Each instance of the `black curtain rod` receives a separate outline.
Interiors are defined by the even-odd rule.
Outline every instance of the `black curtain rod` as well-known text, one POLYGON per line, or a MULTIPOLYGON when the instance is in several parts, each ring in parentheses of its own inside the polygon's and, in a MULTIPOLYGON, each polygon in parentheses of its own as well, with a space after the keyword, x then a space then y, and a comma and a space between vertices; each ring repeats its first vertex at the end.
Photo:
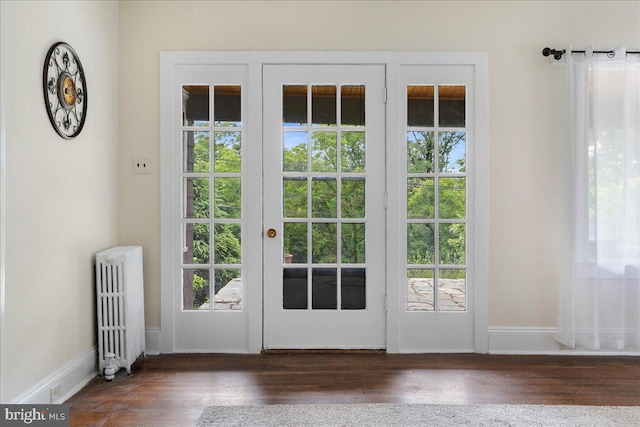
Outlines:
MULTIPOLYGON (((560 50, 552 49, 547 47, 542 50, 542 55, 546 57, 553 56, 555 60, 560 60, 566 51, 565 49, 560 50)), ((613 50, 604 51, 600 50, 594 50, 593 53, 605 53, 609 55, 612 59, 615 55, 615 51, 613 50)), ((586 53, 586 50, 572 50, 571 53, 586 53)), ((626 54, 640 54, 640 51, 627 51, 626 54)))

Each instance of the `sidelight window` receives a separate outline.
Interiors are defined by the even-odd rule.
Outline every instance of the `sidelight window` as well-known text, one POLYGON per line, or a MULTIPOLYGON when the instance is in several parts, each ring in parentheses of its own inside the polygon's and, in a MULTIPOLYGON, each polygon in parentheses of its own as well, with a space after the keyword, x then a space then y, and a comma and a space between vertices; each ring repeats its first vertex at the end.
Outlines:
POLYGON ((466 235, 467 219, 466 162, 466 85, 408 85, 407 90, 406 156, 406 245, 407 311, 428 311, 447 312, 466 311, 467 240, 466 235))

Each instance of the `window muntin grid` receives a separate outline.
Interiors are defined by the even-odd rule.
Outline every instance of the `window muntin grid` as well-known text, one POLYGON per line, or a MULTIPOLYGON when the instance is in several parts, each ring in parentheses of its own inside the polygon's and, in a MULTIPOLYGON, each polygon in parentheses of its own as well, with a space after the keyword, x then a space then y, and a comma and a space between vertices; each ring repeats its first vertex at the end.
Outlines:
POLYGON ((406 251, 407 311, 466 312, 467 239, 466 234, 467 223, 466 154, 467 135, 466 122, 466 85, 407 85, 406 155, 406 230, 407 246, 406 251))
POLYGON ((241 97, 242 89, 241 85, 182 85, 182 169, 180 174, 182 201, 181 227, 183 243, 181 264, 182 272, 182 311, 236 311, 242 309, 243 292, 242 275, 242 207, 243 171, 242 140, 243 130, 241 97))

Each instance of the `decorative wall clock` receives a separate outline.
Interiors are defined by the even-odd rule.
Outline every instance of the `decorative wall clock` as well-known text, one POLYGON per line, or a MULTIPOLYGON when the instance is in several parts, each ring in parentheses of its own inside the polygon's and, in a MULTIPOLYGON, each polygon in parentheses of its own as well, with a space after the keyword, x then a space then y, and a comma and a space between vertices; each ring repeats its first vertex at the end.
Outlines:
POLYGON ((85 76, 80 60, 72 47, 62 41, 51 46, 45 60, 43 74, 43 84, 44 98, 48 116, 54 128, 61 137, 67 139, 73 138, 79 134, 85 123, 87 107, 87 90, 85 76))

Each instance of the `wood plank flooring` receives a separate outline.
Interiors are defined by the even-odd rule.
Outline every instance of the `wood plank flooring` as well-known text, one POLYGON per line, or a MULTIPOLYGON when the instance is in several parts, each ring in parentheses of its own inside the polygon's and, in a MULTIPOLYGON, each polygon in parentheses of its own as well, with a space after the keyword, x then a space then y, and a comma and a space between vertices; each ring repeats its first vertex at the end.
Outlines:
POLYGON ((122 369, 113 382, 106 382, 101 376, 95 379, 69 400, 72 426, 193 426, 205 407, 213 405, 237 405, 333 403, 487 404, 552 404, 640 406, 640 359, 636 357, 510 356, 498 355, 448 354, 396 355, 392 354, 284 354, 239 355, 190 354, 150 356, 135 363, 131 377, 122 369))

